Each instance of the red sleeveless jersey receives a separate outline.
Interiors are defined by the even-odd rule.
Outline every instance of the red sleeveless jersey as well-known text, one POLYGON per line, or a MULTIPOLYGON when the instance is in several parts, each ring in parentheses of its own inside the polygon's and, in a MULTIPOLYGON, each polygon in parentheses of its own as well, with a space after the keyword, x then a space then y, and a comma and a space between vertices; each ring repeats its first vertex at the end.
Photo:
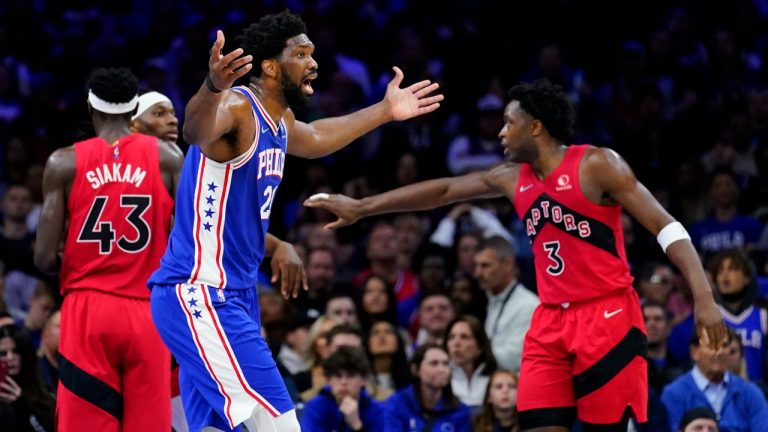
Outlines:
POLYGON ((605 206, 592 203, 581 191, 578 165, 589 145, 573 145, 567 148, 564 158, 558 167, 543 181, 539 180, 529 164, 521 164, 518 183, 515 191, 514 204, 517 213, 523 222, 533 248, 537 278, 538 294, 543 304, 554 304, 577 302, 603 296, 618 290, 631 288, 632 279, 627 262, 620 217, 622 211, 620 206, 605 206))
POLYGON ((171 224, 173 200, 164 185, 159 165, 157 138, 139 134, 133 134, 121 138, 113 146, 99 137, 75 143, 76 171, 68 201, 69 224, 61 271, 61 287, 63 296, 73 290, 83 289, 96 290, 125 297, 148 299, 150 293, 145 283, 152 272, 157 269, 166 247, 171 224))

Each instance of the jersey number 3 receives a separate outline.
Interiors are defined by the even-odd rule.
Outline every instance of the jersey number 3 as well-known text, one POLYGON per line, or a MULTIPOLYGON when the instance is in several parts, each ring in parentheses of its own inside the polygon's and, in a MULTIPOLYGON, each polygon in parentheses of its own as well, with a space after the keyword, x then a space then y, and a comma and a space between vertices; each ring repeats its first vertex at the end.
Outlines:
POLYGON ((546 269, 547 273, 556 276, 561 275, 564 269, 565 264, 562 258, 558 253, 560 248, 560 241, 551 241, 543 243, 543 246, 546 251, 551 262, 546 269))
POLYGON ((151 195, 120 195, 120 207, 129 207, 130 211, 126 216, 126 220, 136 232, 135 239, 131 240, 124 234, 115 242, 116 234, 111 221, 100 221, 103 211, 108 202, 109 196, 99 196, 95 197, 77 240, 79 242, 98 242, 100 247, 100 255, 112 253, 113 242, 117 244, 120 249, 128 253, 139 253, 149 244, 151 233, 147 221, 143 219, 143 215, 151 205, 151 195))

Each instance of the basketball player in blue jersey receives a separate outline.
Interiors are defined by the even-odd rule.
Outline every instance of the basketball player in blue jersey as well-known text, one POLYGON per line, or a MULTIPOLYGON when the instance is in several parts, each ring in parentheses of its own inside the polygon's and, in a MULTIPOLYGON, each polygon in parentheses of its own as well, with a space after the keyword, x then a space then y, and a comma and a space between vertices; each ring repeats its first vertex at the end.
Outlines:
POLYGON ((232 430, 243 424, 252 432, 300 431, 294 408, 262 335, 255 287, 257 271, 263 257, 277 246, 266 237, 271 207, 283 174, 286 153, 309 158, 330 154, 383 123, 393 120, 403 120, 434 111, 444 97, 432 94, 439 86, 426 80, 401 89, 403 74, 397 67, 382 102, 346 116, 320 120, 308 124, 296 120, 292 110, 303 106, 313 92, 311 82, 316 78, 318 65, 312 57, 315 47, 306 34, 306 26, 298 16, 287 12, 266 16, 243 31, 240 48, 223 56, 224 35, 220 30, 212 48, 205 82, 187 105, 184 137, 191 145, 183 167, 176 202, 175 224, 160 267, 150 278, 152 314, 160 334, 181 366, 180 381, 182 398, 191 430, 232 430), (250 85, 230 88, 236 79, 249 75, 250 85))

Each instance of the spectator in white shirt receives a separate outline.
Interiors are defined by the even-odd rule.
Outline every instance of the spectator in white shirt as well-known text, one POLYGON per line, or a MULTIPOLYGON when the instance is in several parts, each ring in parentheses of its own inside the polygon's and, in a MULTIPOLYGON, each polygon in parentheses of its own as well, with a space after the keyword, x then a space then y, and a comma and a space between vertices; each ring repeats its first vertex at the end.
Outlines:
POLYGON ((490 343, 483 329, 483 325, 476 317, 465 315, 456 318, 448 325, 445 345, 451 360, 452 377, 451 383, 454 394, 460 401, 471 408, 479 408, 483 403, 490 375, 496 370, 496 360, 491 349, 490 343))
POLYGON ((538 297, 517 280, 517 271, 513 246, 502 237, 493 237, 485 241, 475 258, 475 275, 481 287, 485 291, 489 299, 485 326, 485 330, 491 342, 493 352, 500 367, 519 372, 524 337, 530 326, 531 317, 539 301, 538 297))

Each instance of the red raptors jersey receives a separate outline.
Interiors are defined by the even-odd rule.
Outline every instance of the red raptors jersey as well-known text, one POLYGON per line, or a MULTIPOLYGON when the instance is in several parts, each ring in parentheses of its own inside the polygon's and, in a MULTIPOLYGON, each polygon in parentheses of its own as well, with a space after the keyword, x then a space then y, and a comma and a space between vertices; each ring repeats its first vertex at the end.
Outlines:
POLYGON ((170 229, 173 200, 164 185, 159 165, 157 138, 139 134, 132 134, 122 138, 113 146, 98 137, 75 144, 76 171, 68 201, 69 225, 64 252, 61 274, 62 295, 77 289, 97 290, 126 297, 148 299, 150 293, 146 285, 147 278, 158 266, 165 250, 170 229))
POLYGON ((539 297, 544 304, 555 304, 575 302, 603 296, 617 290, 630 288, 632 280, 627 262, 620 219, 621 206, 605 206, 594 204, 582 193, 579 176, 579 164, 589 145, 573 145, 567 148, 564 158, 558 167, 543 181, 538 179, 529 164, 521 164, 519 178, 514 198, 514 206, 526 229, 534 254, 539 297))

